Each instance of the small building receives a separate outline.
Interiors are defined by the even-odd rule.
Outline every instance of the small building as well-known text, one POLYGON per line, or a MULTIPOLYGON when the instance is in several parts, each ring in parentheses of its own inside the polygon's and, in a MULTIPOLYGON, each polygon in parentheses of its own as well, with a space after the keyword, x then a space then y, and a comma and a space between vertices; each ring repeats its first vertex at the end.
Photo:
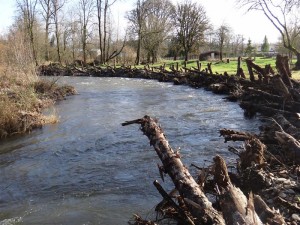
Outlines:
POLYGON ((263 45, 259 44, 255 46, 256 48, 256 54, 261 55, 272 57, 270 56, 276 56, 278 53, 277 48, 278 50, 278 44, 272 44, 272 42, 269 46, 269 51, 267 52, 262 52, 262 46, 263 45))
POLYGON ((208 52, 204 52, 199 55, 199 60, 202 61, 212 60, 219 59, 220 55, 220 52, 218 51, 206 51, 208 52))

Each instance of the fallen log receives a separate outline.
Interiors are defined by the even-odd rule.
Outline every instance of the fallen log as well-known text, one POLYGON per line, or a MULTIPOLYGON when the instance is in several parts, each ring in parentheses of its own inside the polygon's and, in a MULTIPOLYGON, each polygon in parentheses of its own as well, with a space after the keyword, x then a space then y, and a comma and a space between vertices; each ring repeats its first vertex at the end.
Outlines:
POLYGON ((281 214, 277 211, 273 209, 270 208, 259 195, 254 195, 254 205, 256 212, 258 212, 259 217, 262 221, 264 224, 275 225, 280 225, 285 224, 285 221, 281 214))
POLYGON ((208 199, 199 186, 190 174, 187 168, 183 164, 180 159, 179 154, 172 149, 167 140, 161 128, 156 121, 148 116, 144 116, 143 118, 137 120, 131 121, 127 121, 121 125, 124 126, 135 123, 140 124, 142 132, 150 139, 150 145, 152 145, 161 160, 163 164, 164 171, 170 176, 176 188, 180 194, 182 198, 186 201, 187 206, 193 217, 195 224, 217 224, 221 225, 225 224, 222 214, 212 207, 212 203, 208 199))
POLYGON ((283 148, 286 152, 286 157, 291 161, 292 161, 297 164, 300 164, 300 144, 294 137, 287 133, 283 130, 279 131, 276 131, 275 133, 275 137, 282 146, 283 148))
POLYGON ((220 193, 219 197, 220 205, 227 225, 228 224, 242 224, 261 225, 262 223, 255 210, 252 196, 250 196, 248 201, 246 197, 241 190, 233 185, 232 184, 229 177, 226 164, 223 158, 217 155, 214 159, 215 165, 215 170, 214 174, 216 182, 219 186, 220 193))
POLYGON ((190 68, 182 67, 185 71, 187 71, 191 73, 195 73, 199 74, 202 72, 197 69, 190 68))
POLYGON ((277 116, 276 114, 274 118, 277 123, 281 126, 281 130, 283 130, 297 139, 300 139, 300 131, 283 116, 284 115, 278 114, 277 116))
POLYGON ((176 210, 176 213, 180 216, 178 216, 180 219, 182 223, 189 225, 195 225, 195 223, 193 221, 182 208, 178 206, 170 196, 162 187, 156 179, 153 183, 156 188, 162 196, 165 201, 170 204, 171 207, 176 210))
POLYGON ((270 107, 273 105, 269 104, 256 104, 249 101, 241 101, 240 104, 241 108, 245 110, 245 114, 253 117, 257 112, 265 116, 272 117, 277 114, 281 114, 288 117, 293 118, 298 118, 297 112, 289 111, 286 109, 283 110, 283 106, 282 109, 281 109, 270 107))
POLYGON ((271 80, 271 84, 273 85, 275 91, 280 95, 287 99, 292 99, 292 96, 287 85, 284 83, 280 75, 278 75, 274 76, 271 80))
POLYGON ((284 99, 285 101, 284 97, 277 95, 271 94, 268 92, 255 88, 249 87, 247 90, 247 96, 249 96, 249 94, 254 94, 258 96, 260 97, 258 98, 264 99, 270 101, 278 102, 282 102, 283 103, 284 99))

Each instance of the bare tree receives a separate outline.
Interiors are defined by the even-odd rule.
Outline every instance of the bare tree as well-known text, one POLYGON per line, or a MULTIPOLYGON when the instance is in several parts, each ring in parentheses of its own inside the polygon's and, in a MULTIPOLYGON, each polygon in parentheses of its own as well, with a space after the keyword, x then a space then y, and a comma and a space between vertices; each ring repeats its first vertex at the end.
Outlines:
POLYGON ((20 10, 22 14, 24 24, 25 26, 27 36, 28 34, 29 40, 29 41, 33 57, 35 64, 38 65, 36 48, 35 47, 34 28, 36 22, 37 8, 37 0, 17 0, 17 5, 20 10))
POLYGON ((196 3, 192 3, 191 1, 186 1, 183 3, 178 3, 175 15, 175 24, 179 40, 183 48, 185 56, 185 60, 188 60, 188 55, 192 49, 204 39, 204 33, 208 28, 208 22, 209 22, 204 9, 202 6, 196 3))
POLYGON ((52 2, 52 12, 54 22, 55 30, 56 44, 58 61, 60 64, 62 63, 61 58, 60 41, 60 36, 59 23, 60 21, 59 14, 63 7, 65 3, 65 0, 51 0, 52 2))
POLYGON ((243 55, 244 49, 244 40, 245 40, 243 36, 244 35, 237 34, 239 35, 233 35, 231 39, 231 50, 234 57, 243 55))
POLYGON ((72 11, 69 11, 68 22, 68 28, 69 37, 68 42, 69 40, 69 45, 72 57, 72 61, 74 61, 75 60, 77 56, 76 53, 76 49, 78 49, 80 45, 81 40, 80 36, 80 25, 78 19, 75 14, 74 10, 70 10, 72 11))
POLYGON ((39 0, 40 5, 42 9, 42 13, 41 13, 43 18, 45 22, 45 36, 44 45, 45 50, 44 55, 46 61, 50 60, 49 59, 49 30, 51 22, 52 12, 51 14, 52 4, 52 0, 39 0))
POLYGON ((80 16, 81 34, 81 39, 83 56, 83 60, 84 64, 86 64, 87 58, 87 51, 88 31, 88 27, 91 22, 95 7, 94 9, 94 2, 91 0, 80 0, 79 3, 79 7, 80 11, 79 16, 80 16))
POLYGON ((216 39, 220 54, 220 59, 222 62, 223 58, 223 53, 224 47, 227 41, 229 40, 231 29, 228 25, 223 24, 216 30, 215 35, 216 39))
POLYGON ((172 3, 168 0, 137 0, 136 4, 136 8, 132 10, 127 13, 127 18, 130 23, 130 29, 131 33, 135 34, 137 39, 137 54, 135 63, 138 64, 140 63, 140 56, 142 47, 147 53, 147 62, 153 62, 157 61, 159 50, 163 42, 164 42, 171 30, 172 24, 172 16, 174 11, 174 7, 172 3))
POLYGON ((126 17, 127 19, 130 23, 130 27, 131 33, 138 35, 137 36, 137 47, 135 64, 138 65, 140 64, 141 47, 142 39, 144 35, 144 33, 143 24, 144 24, 147 11, 146 7, 143 7, 145 1, 137 0, 136 4, 136 8, 128 12, 127 13, 126 17))
POLYGON ((117 56, 122 50, 124 46, 123 44, 122 48, 118 51, 119 50, 112 51, 114 52, 110 54, 108 45, 109 43, 109 39, 111 39, 109 31, 109 13, 110 7, 118 0, 111 0, 113 1, 105 0, 97 0, 96 8, 97 8, 98 27, 99 37, 99 46, 101 53, 100 61, 101 63, 105 63, 111 59, 117 56))
MULTIPOLYGON (((295 54, 297 58, 297 63, 296 61, 295 69, 300 70, 300 49, 295 46, 292 40, 292 37, 289 29, 288 28, 289 17, 293 12, 298 13, 300 6, 300 0, 284 0, 280 1, 268 0, 240 0, 237 2, 241 2, 241 5, 248 8, 248 11, 255 10, 262 11, 268 19, 279 32, 282 38, 283 46, 295 54)), ((299 31, 299 23, 297 28, 299 31)))
POLYGON ((172 16, 174 13, 174 7, 172 3, 168 0, 147 0, 145 3, 147 8, 148 13, 145 19, 144 24, 145 34, 142 40, 143 46, 147 53, 147 61, 153 63, 157 61, 158 57, 159 51, 163 43, 170 33, 172 26, 172 16))
POLYGON ((175 57, 172 59, 177 60, 178 55, 179 57, 180 52, 182 49, 181 42, 180 44, 179 40, 177 36, 173 36, 170 38, 169 47, 169 52, 170 56, 171 56, 175 57))

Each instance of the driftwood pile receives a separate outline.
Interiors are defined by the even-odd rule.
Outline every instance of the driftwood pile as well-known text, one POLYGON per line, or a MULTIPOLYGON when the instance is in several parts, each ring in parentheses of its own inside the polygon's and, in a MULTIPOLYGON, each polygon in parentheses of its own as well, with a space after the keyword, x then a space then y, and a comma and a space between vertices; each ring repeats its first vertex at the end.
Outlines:
MULTIPOLYGON (((154 184, 164 199, 157 205, 155 209, 160 216, 154 221, 143 220, 140 216, 136 215, 132 224, 140 225, 143 224, 157 224, 167 220, 169 223, 171 219, 179 224, 226 224, 230 225, 235 224, 277 224, 299 224, 300 220, 299 216, 300 210, 299 204, 300 190, 300 186, 297 178, 300 174, 300 170, 294 157, 289 154, 294 152, 287 152, 278 149, 283 154, 287 156, 285 160, 269 150, 266 145, 262 143, 258 136, 248 133, 224 129, 220 131, 220 135, 224 137, 226 141, 244 141, 244 148, 239 150, 232 147, 228 149, 239 155, 238 165, 236 173, 229 173, 224 159, 218 155, 214 157, 214 164, 207 168, 199 168, 199 175, 196 181, 191 175, 187 167, 182 163, 180 154, 171 148, 162 129, 155 119, 147 116, 140 119, 124 122, 123 126, 134 124, 140 124, 142 132, 149 138, 150 142, 163 164, 159 166, 159 171, 163 180, 164 174, 168 174, 175 185, 175 190, 168 194, 156 180, 154 184), (208 198, 208 194, 215 197, 212 202, 212 197, 208 198)), ((282 130, 279 133, 278 137, 286 132, 282 130)))
POLYGON ((143 69, 128 67, 115 68, 109 67, 104 69, 93 65, 86 67, 80 67, 73 65, 66 68, 51 65, 40 68, 40 75, 73 75, 107 77, 122 77, 154 79, 164 82, 172 82, 177 85, 182 84, 197 88, 202 87, 219 94, 225 94, 227 99, 231 101, 237 101, 244 110, 245 116, 250 117, 258 115, 265 122, 261 129, 261 134, 256 134, 224 129, 220 130, 220 135, 227 141, 241 142, 241 148, 228 146, 228 150, 238 155, 238 160, 235 173, 228 172, 224 159, 220 156, 215 156, 213 165, 207 168, 199 168, 199 175, 195 180, 191 175, 187 167, 181 162, 180 154, 172 149, 157 121, 147 116, 136 120, 123 123, 123 125, 140 124, 143 132, 149 139, 151 144, 162 162, 159 168, 160 175, 169 174, 176 189, 168 194, 158 182, 154 181, 155 186, 163 197, 163 201, 157 205, 156 210, 160 216, 154 221, 146 221, 136 214, 132 224, 157 224, 167 220, 175 221, 175 224, 257 224, 300 224, 300 129, 299 113, 300 109, 300 83, 292 79, 288 63, 288 58, 277 55, 276 70, 267 65, 263 68, 257 65, 251 59, 246 60, 250 80, 245 79, 244 72, 240 66, 240 58, 237 69, 237 74, 230 76, 226 73, 222 75, 213 73, 211 64, 207 65, 207 69, 201 70, 201 63, 195 68, 184 68, 180 71, 177 66, 173 66, 167 71, 164 66, 157 68, 151 68, 147 66, 143 69))

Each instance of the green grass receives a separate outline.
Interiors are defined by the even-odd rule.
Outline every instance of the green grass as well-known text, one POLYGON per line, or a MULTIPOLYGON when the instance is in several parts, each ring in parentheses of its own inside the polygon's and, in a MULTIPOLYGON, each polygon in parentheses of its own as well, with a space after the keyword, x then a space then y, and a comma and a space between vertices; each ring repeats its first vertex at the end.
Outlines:
MULTIPOLYGON (((237 70, 237 58, 232 58, 229 63, 217 61, 200 61, 201 65, 201 70, 207 68, 207 64, 211 62, 212 64, 212 70, 214 73, 223 74, 226 72, 230 75, 235 75, 237 70)), ((171 65, 175 65, 175 67, 178 62, 179 68, 181 68, 185 65, 183 60, 172 61, 174 60, 163 60, 160 62, 149 66, 152 67, 158 67, 164 64, 166 65, 166 68, 168 71, 171 66, 171 65)), ((262 67, 266 65, 270 64, 275 71, 275 61, 276 61, 275 57, 272 58, 268 58, 256 57, 254 61, 254 63, 262 67)), ((188 61, 186 67, 189 68, 197 68, 197 60, 190 60, 192 61, 188 61)), ((247 67, 245 61, 244 62, 243 60, 241 65, 246 76, 249 76, 247 67)), ((300 71, 292 71, 292 77, 295 79, 300 79, 300 71)), ((145 66, 141 65, 137 67, 139 68, 143 68, 145 66)))

